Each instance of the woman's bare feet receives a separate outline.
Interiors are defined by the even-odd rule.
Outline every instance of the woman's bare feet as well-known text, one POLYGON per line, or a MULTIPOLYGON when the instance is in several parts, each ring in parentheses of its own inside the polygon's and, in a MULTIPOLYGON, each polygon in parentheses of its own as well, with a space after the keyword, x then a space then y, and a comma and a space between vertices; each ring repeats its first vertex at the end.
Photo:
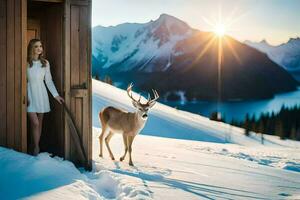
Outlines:
POLYGON ((40 150, 40 148, 38 146, 34 148, 34 150, 33 155, 36 156, 39 154, 40 150))

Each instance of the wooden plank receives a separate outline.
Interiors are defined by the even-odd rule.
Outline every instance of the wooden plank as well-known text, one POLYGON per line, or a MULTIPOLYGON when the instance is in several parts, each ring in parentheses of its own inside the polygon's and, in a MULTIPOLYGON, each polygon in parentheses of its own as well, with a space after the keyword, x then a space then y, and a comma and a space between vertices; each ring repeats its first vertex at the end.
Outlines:
POLYGON ((92 23, 91 18, 92 20, 92 1, 89 1, 88 10, 87 24, 88 24, 87 47, 87 54, 88 70, 87 68, 88 74, 88 85, 87 83, 88 89, 88 95, 89 93, 87 100, 88 114, 87 112, 88 118, 88 129, 87 127, 88 133, 87 132, 88 140, 88 144, 87 153, 88 163, 87 163, 90 168, 92 168, 92 155, 93 143, 92 138, 93 140, 92 133, 92 80, 91 67, 92 47, 91 49, 92 41, 92 33, 91 35, 92 26, 91 28, 92 23))
POLYGON ((14 121, 15 103, 14 92, 11 92, 15 90, 14 85, 14 74, 15 58, 14 51, 15 47, 14 38, 15 35, 14 24, 15 15, 14 10, 14 1, 8 1, 7 4, 7 58, 7 79, 6 83, 7 87, 7 94, 6 92, 7 98, 7 147, 12 148, 14 147, 14 142, 15 126, 14 121))
POLYGON ((89 143, 89 137, 90 137, 88 128, 89 124, 89 117, 88 119, 89 114, 89 110, 88 99, 87 97, 83 97, 82 100, 82 131, 83 129, 82 139, 85 152, 85 155, 88 155, 90 146, 93 143, 89 143))
MULTIPOLYGON (((65 100, 66 104, 71 110, 71 98, 69 94, 70 88, 70 79, 71 75, 70 64, 70 30, 71 26, 70 21, 71 21, 70 16, 70 4, 69 0, 66 0, 64 6, 64 23, 63 21, 64 33, 63 44, 64 48, 63 53, 63 66, 65 66, 65 78, 64 76, 65 84, 64 82, 65 100)), ((70 160, 71 158, 70 152, 71 148, 70 139, 71 141, 70 135, 69 128, 67 124, 67 120, 68 120, 66 115, 64 115, 64 158, 70 160)))
MULTIPOLYGON (((76 164, 78 164, 79 160, 79 158, 77 154, 75 144, 73 140, 70 140, 70 157, 71 161, 72 161, 76 164)), ((76 112, 77 114, 76 103, 76 98, 71 98, 71 103, 70 110, 71 108, 71 113, 73 113, 74 118, 77 128, 78 126, 78 122, 76 112)), ((77 130, 81 131, 80 129, 77 130)))
POLYGON ((79 67, 80 72, 79 73, 79 84, 83 84, 85 83, 87 84, 87 43, 88 35, 87 31, 88 27, 87 20, 88 15, 87 10, 87 6, 82 6, 80 7, 79 20, 79 53, 80 59, 79 63, 80 63, 79 67))
POLYGON ((71 22, 70 20, 71 26, 71 60, 72 72, 70 78, 71 78, 70 83, 71 81, 71 87, 75 85, 79 85, 80 83, 80 73, 79 69, 80 61, 80 56, 79 51, 80 53, 79 38, 79 33, 80 29, 79 24, 79 7, 77 6, 71 6, 71 22))
POLYGON ((87 13, 88 11, 88 17, 87 23, 88 27, 87 46, 87 57, 88 65, 87 63, 88 69, 88 97, 87 101, 88 107, 88 134, 87 132, 88 138, 88 151, 87 155, 88 161, 88 165, 91 169, 92 167, 93 143, 93 137, 92 120, 93 122, 92 115, 93 112, 92 109, 92 64, 91 59, 92 61, 92 46, 91 48, 92 42, 92 2, 90 1, 89 3, 87 13))
POLYGON ((83 134, 82 138, 83 140, 84 148, 88 157, 89 164, 91 167, 92 150, 91 152, 92 146, 92 129, 91 125, 92 120, 91 113, 91 107, 92 105, 90 100, 91 96, 91 87, 90 80, 91 76, 90 71, 90 60, 89 56, 91 55, 90 42, 91 37, 90 33, 91 27, 90 21, 91 13, 91 4, 86 6, 81 6, 80 15, 80 30, 81 52, 80 56, 82 60, 81 65, 80 75, 81 83, 86 83, 86 92, 87 96, 83 96, 82 101, 82 124, 83 134))
POLYGON ((22 57, 21 66, 21 78, 22 82, 21 86, 22 86, 21 92, 22 92, 23 99, 21 111, 21 138, 22 144, 21 151, 25 153, 26 151, 27 153, 27 98, 27 89, 26 85, 27 83, 26 79, 27 65, 27 40, 26 36, 27 20, 27 0, 22 0, 21 3, 21 26, 22 38, 21 59, 22 57))
POLYGON ((7 41, 6 34, 6 19, 7 21, 6 14, 7 14, 6 9, 6 4, 7 0, 0 0, 0 28, 1 26, 0 35, 0 105, 4 106, 0 110, 0 145, 2 146, 6 146, 6 131, 7 133, 6 126, 7 122, 6 109, 6 67, 7 69, 6 62, 6 50, 7 46, 6 45, 7 41))
POLYGON ((80 132, 79 133, 81 136, 81 138, 84 130, 83 129, 82 121, 83 123, 82 115, 83 117, 82 110, 83 110, 82 108, 83 104, 82 106, 82 99, 84 98, 76 97, 75 98, 75 120, 78 128, 80 132))
MULTIPOLYGON (((78 85, 79 83, 79 62, 80 58, 79 53, 79 10, 78 6, 71 6, 70 13, 70 24, 71 28, 70 37, 71 38, 70 43, 71 47, 70 58, 70 62, 72 69, 70 75, 70 86, 78 85)), ((71 112, 74 114, 75 122, 79 128, 80 132, 81 131, 78 123, 77 101, 76 97, 71 99, 71 112)), ((70 147, 71 159, 76 163, 80 162, 79 161, 78 153, 74 147, 75 143, 71 140, 70 142, 71 148, 70 147)))
POLYGON ((21 109, 22 105, 21 102, 22 96, 21 85, 22 81, 21 76, 22 60, 22 56, 21 52, 22 48, 22 44, 21 17, 21 1, 19 0, 15 0, 15 5, 14 10, 15 16, 14 20, 15 38, 14 36, 15 47, 14 51, 15 59, 14 72, 15 70, 14 81, 14 90, 15 102, 14 106, 15 110, 14 117, 14 122, 15 126, 14 133, 14 149, 21 151, 21 109))
MULTIPOLYGON (((81 96, 84 98, 78 98, 76 106, 77 110, 78 110, 77 117, 80 118, 78 123, 81 128, 82 132, 82 138, 85 151, 86 154, 88 154, 89 145, 88 140, 89 136, 88 127, 88 111, 87 97, 88 99, 87 92, 88 94, 87 86, 88 78, 87 73, 88 75, 87 55, 88 27, 88 19, 87 6, 80 6, 79 15, 79 55, 80 59, 79 63, 79 84, 80 84, 84 85, 81 87, 86 89, 81 89, 82 93, 77 92, 77 97, 81 96)), ((77 91, 79 90, 74 90, 77 91)))

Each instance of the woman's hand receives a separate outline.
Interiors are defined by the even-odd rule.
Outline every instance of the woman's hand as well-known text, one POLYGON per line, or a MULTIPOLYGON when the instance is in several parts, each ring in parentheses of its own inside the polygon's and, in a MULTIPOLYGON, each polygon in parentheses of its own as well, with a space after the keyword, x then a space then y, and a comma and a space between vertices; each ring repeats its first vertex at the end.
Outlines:
POLYGON ((55 97, 55 98, 60 104, 64 103, 64 99, 62 97, 58 96, 55 97))

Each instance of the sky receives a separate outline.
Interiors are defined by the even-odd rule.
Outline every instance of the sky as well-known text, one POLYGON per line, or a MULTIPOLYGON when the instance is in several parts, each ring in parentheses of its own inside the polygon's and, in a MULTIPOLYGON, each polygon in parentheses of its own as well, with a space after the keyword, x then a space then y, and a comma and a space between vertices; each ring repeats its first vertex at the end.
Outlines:
POLYGON ((204 31, 213 31, 214 27, 209 24, 215 24, 220 15, 220 23, 231 24, 227 29, 227 34, 232 36, 240 41, 249 40, 257 42, 266 39, 269 44, 276 45, 287 42, 289 38, 300 37, 300 0, 92 0, 92 26, 102 25, 103 26, 114 26, 125 22, 138 23, 145 23, 158 18, 160 14, 165 13, 178 18, 186 22, 193 28, 204 31))

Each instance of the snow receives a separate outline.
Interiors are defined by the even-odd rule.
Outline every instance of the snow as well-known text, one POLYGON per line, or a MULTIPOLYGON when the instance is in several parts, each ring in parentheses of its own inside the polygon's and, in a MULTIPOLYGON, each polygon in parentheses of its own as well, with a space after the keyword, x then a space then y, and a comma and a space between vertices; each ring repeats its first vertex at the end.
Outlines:
MULTIPOLYGON (((243 135, 243 130, 210 120, 195 114, 177 110, 161 104, 157 103, 151 111, 147 125, 141 134, 136 137, 133 144, 132 160, 135 166, 128 166, 128 156, 123 162, 110 160, 107 150, 104 146, 104 158, 99 158, 99 143, 98 138, 101 131, 97 117, 97 112, 107 105, 114 105, 124 109, 133 109, 125 91, 93 79, 93 171, 89 172, 77 168, 70 162, 57 157, 52 157, 47 153, 42 153, 34 157, 5 148, 0 147, 0 193, 1 199, 15 199, 19 198, 30 199, 187 199, 191 200, 196 199, 296 199, 300 197, 300 147, 299 142, 288 140, 282 140, 273 136, 265 135, 265 145, 260 144, 260 135, 252 133, 250 138, 243 135)), ((110 143, 111 148, 116 158, 120 157, 124 150, 122 136, 117 134, 112 139, 110 143)))
MULTIPOLYGON (((136 167, 129 167, 127 158, 124 163, 118 162, 112 162, 109 158, 107 151, 105 150, 104 159, 94 158, 101 160, 101 164, 107 169, 124 176, 124 179, 130 179, 134 185, 143 185, 147 189, 154 199, 282 199, 283 192, 287 196, 299 194, 300 179, 300 174, 294 171, 284 170, 278 165, 271 166, 263 164, 259 164, 251 159, 245 159, 242 155, 235 157, 219 154, 219 150, 225 149, 229 152, 236 152, 240 151, 241 146, 233 144, 222 144, 162 138, 150 136, 140 136, 135 139, 133 146, 133 161, 136 167)), ((252 148, 247 147, 241 151, 250 151, 249 156, 262 160, 271 159, 276 156, 280 159, 288 159, 297 154, 297 159, 293 158, 299 163, 299 153, 293 154, 295 149, 278 149, 252 148)), ((123 152, 122 139, 120 135, 115 135, 111 142, 112 150, 116 157, 121 156, 123 152)), ((96 134, 95 139, 100 133, 100 129, 93 129, 96 134)), ((100 146, 96 142, 95 146, 100 146)))
MULTIPOLYGON (((195 114, 173 108, 160 103, 157 103, 149 113, 149 118, 145 127, 140 134, 171 138, 193 140, 213 142, 224 143, 233 143, 248 146, 262 146, 260 142, 261 134, 251 133, 250 137, 244 136, 244 129, 236 127, 220 122, 212 121, 205 117, 195 114)), ((123 90, 96 80, 93 80, 92 84, 93 86, 93 126, 100 127, 98 116, 99 111, 104 107, 110 105, 118 107, 125 110, 134 111, 131 101, 128 97, 126 91, 123 90)), ((289 140, 282 141, 276 136, 265 135, 264 146, 277 147, 287 146, 300 148, 300 143, 289 140)), ((139 94, 133 93, 137 98, 139 94)), ((144 97, 141 101, 146 100, 144 97)))
POLYGON ((132 197, 133 199, 141 197, 147 199, 148 194, 142 191, 139 191, 138 187, 134 187, 121 181, 118 175, 107 170, 95 170, 91 172, 85 172, 81 173, 71 162, 65 161, 61 158, 57 157, 52 158, 48 153, 42 153, 35 157, 4 148, 0 147, 0 178, 0 193, 1 199, 18 199, 22 198, 33 199, 43 199, 41 198, 53 199, 124 199, 132 197))

